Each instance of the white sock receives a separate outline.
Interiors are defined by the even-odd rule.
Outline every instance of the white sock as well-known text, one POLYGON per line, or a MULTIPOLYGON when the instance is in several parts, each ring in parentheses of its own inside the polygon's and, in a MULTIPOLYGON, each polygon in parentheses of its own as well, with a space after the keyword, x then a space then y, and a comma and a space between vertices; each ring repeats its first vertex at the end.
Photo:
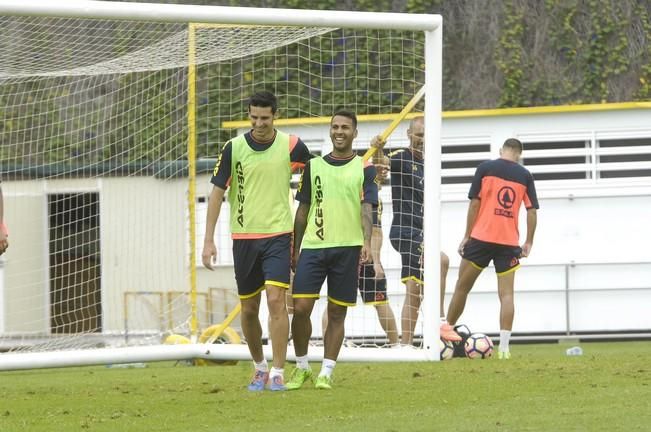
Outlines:
POLYGON ((266 359, 263 359, 260 363, 253 361, 255 369, 264 372, 268 372, 269 370, 268 364, 266 359))
POLYGON ((511 332, 510 330, 500 330, 500 334, 499 351, 502 352, 509 352, 509 343, 511 332))
POLYGON ((319 376, 324 376, 331 377, 336 364, 335 360, 326 359, 324 358, 319 376))
POLYGON ((303 370, 309 369, 308 357, 309 356, 306 355, 302 356, 296 356, 296 367, 300 369, 305 369, 303 370))
POLYGON ((272 367, 270 371, 270 378, 272 378, 276 376, 280 376, 283 377, 284 375, 284 370, 285 369, 281 368, 272 367))
POLYGON ((445 316, 441 316, 440 319, 440 324, 448 324, 446 319, 445 316))

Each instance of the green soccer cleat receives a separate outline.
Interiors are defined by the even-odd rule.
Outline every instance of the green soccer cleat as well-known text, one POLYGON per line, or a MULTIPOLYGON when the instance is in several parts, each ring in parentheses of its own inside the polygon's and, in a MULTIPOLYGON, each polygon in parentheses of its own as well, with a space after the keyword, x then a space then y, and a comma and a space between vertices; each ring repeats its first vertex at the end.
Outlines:
POLYGON ((332 381, 333 383, 332 377, 326 376, 318 376, 315 382, 315 387, 316 389, 320 389, 331 390, 332 388, 332 381))
POLYGON ((287 390, 295 390, 300 389, 307 380, 312 378, 313 374, 312 369, 307 369, 295 368, 292 372, 291 376, 289 380, 285 385, 287 390))
POLYGON ((500 351, 498 353, 498 359, 501 360, 507 360, 511 358, 511 355, 509 351, 504 352, 500 351))

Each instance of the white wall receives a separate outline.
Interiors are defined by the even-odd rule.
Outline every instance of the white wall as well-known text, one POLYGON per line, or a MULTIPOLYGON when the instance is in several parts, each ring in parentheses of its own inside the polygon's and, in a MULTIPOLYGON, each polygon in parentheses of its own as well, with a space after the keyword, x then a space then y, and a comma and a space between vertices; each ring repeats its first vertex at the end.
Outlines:
MULTIPOLYGON (((445 116, 443 122, 443 146, 458 146, 488 143, 487 149, 465 155, 445 153, 442 160, 480 160, 498 157, 499 148, 507 137, 519 137, 525 144, 525 166, 527 156, 559 158, 556 162, 528 167, 535 175, 585 169, 587 179, 553 180, 537 181, 539 201, 538 224, 532 255, 523 261, 523 267, 516 275, 516 318, 513 331, 531 333, 578 331, 595 332, 604 331, 651 330, 651 315, 647 312, 651 301, 651 250, 648 246, 651 230, 648 221, 651 216, 651 174, 611 179, 600 178, 600 170, 651 169, 651 108, 632 109, 627 109, 571 111, 563 108, 540 113, 504 110, 512 115, 500 115, 500 110, 489 111, 487 115, 445 116), (526 151, 528 142, 559 142, 586 141, 586 148, 526 151), (648 161, 620 163, 616 166, 601 161, 598 156, 611 153, 620 155, 643 154, 648 161), (649 138, 649 143, 634 147, 600 148, 600 139, 636 139, 649 138), (570 167, 561 157, 580 154, 585 160, 570 167)), ((460 258, 455 252, 465 229, 468 183, 442 185, 441 247, 451 258, 451 267, 447 282, 448 300, 453 289, 460 258)), ((494 270, 490 267, 480 276, 461 319, 474 330, 497 333, 499 308, 494 270)), ((394 311, 399 315, 404 289, 399 282, 400 259, 387 240, 382 256, 389 278, 389 289, 394 311)), ((331 149, 327 124, 282 129, 300 136, 313 148, 325 154, 331 149)), ((380 134, 387 122, 360 122, 356 147, 365 149, 372 136, 380 134)), ((380 333, 374 314, 364 306, 353 309, 349 322, 360 319, 380 333)), ((390 138, 387 147, 407 146, 407 122, 403 122, 390 138)), ((381 193, 385 207, 383 226, 387 238, 391 221, 390 188, 386 186, 381 193)), ((474 168, 444 170, 442 176, 472 175, 474 168)), ((521 235, 526 231, 526 218, 520 217, 521 235)))
MULTIPOLYGON (((601 148, 600 139, 651 139, 651 109, 455 117, 443 118, 443 145, 460 149, 468 145, 481 145, 472 153, 446 153, 443 161, 466 160, 472 163, 495 157, 504 138, 517 135, 525 142, 542 141, 585 140, 586 146, 578 149, 537 150, 526 155, 561 157, 565 154, 578 154, 586 160, 570 168, 591 173, 582 179, 536 181, 540 200, 539 222, 533 252, 516 276, 516 332, 539 333, 543 332, 651 330, 651 315, 647 312, 651 299, 651 248, 647 247, 651 232, 648 221, 651 214, 651 176, 632 176, 613 179, 600 178, 600 172, 614 165, 599 161, 599 152, 643 155, 647 160, 618 164, 616 169, 642 169, 651 164, 651 146, 601 148)), ((5 181, 2 186, 5 197, 5 216, 11 231, 11 247, 6 254, 0 287, 1 323, 5 332, 47 332, 49 325, 47 242, 47 193, 96 192, 100 194, 104 330, 119 333, 125 327, 125 291, 152 292, 154 297, 141 296, 141 309, 129 309, 131 325, 150 330, 168 325, 161 321, 161 310, 171 304, 157 293, 186 290, 189 286, 186 201, 187 179, 162 180, 114 178, 100 179, 5 181)), ((217 292, 215 301, 224 296, 226 304, 215 308, 225 313, 235 305, 235 285, 231 267, 227 202, 222 210, 217 238, 224 264, 213 273, 199 267, 205 206, 197 205, 197 277, 199 293, 217 292)), ((464 229, 468 183, 442 185, 441 247, 452 258, 447 292, 453 289, 459 259, 455 251, 464 229)), ((475 286, 462 320, 478 331, 497 332, 498 307, 494 271, 488 268, 475 286)), ((399 282, 400 259, 387 240, 382 255, 389 278, 389 295, 398 317, 405 289, 399 282)), ((280 128, 300 136, 313 150, 327 153, 330 149, 327 124, 280 128)), ((347 332, 354 333, 362 321, 366 331, 381 333, 373 309, 360 306, 351 310, 347 332)), ((389 122, 361 122, 357 147, 365 149, 371 137, 381 131, 389 122)), ((534 176, 567 170, 567 163, 531 166, 534 176)), ((388 234, 391 220, 390 188, 385 187, 381 193, 385 206, 383 225, 388 234)), ((401 124, 390 140, 389 147, 406 146, 406 123, 401 124)), ((443 169, 443 177, 470 176, 475 168, 443 169)), ((197 194, 206 196, 211 189, 208 173, 198 178, 197 194)), ((177 297, 172 305, 180 316, 189 310, 184 298, 177 297)), ((211 303, 200 297, 201 320, 211 303)), ((320 319, 314 321, 315 333, 320 332, 320 319)))

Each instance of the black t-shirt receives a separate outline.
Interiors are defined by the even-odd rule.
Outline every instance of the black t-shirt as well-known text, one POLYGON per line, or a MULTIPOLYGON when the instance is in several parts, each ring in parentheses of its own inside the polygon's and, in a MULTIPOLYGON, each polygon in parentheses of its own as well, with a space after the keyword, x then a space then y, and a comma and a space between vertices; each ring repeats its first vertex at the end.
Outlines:
POLYGON ((392 226, 422 230, 423 226, 424 178, 424 164, 423 159, 415 157, 412 153, 410 149, 400 149, 389 153, 391 181, 393 216, 392 226))

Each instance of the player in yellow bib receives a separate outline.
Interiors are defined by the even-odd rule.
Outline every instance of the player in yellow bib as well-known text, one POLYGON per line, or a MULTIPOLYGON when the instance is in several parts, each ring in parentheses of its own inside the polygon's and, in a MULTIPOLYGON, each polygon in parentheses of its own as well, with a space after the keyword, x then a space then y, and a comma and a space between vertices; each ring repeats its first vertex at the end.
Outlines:
POLYGON ((277 101, 274 95, 268 92, 258 92, 251 97, 248 109, 252 130, 233 139, 224 146, 217 163, 211 181, 214 186, 209 198, 202 261, 205 267, 212 270, 212 263, 217 253, 214 241, 215 226, 219 216, 226 189, 230 187, 228 198, 230 205, 230 220, 233 243, 233 256, 235 276, 242 308, 241 316, 242 328, 254 363, 255 373, 248 387, 249 391, 263 391, 268 383, 271 390, 278 391, 285 390, 283 374, 287 347, 289 323, 285 300, 285 292, 289 286, 290 276, 292 216, 288 199, 292 166, 304 164, 312 157, 304 143, 299 138, 275 130, 273 123, 277 110, 277 101), (269 310, 269 330, 272 342, 273 366, 270 371, 262 349, 262 328, 258 316, 262 290, 266 290, 267 305, 269 310))
POLYGON ((342 109, 333 115, 330 126, 330 135, 334 150, 326 156, 313 159, 306 164, 296 197, 300 204, 294 221, 294 246, 293 261, 296 271, 293 283, 294 313, 291 329, 296 357, 296 368, 287 384, 287 390, 297 390, 313 375, 307 360, 308 346, 312 331, 310 316, 323 284, 327 278, 328 288, 327 325, 324 336, 324 357, 321 370, 314 385, 319 389, 330 389, 332 385, 332 374, 344 337, 344 322, 348 306, 355 306, 357 294, 359 265, 370 260, 371 254, 372 216, 372 206, 377 204, 376 168, 371 164, 365 162, 352 150, 352 144, 357 134, 357 119, 354 113, 342 109))

